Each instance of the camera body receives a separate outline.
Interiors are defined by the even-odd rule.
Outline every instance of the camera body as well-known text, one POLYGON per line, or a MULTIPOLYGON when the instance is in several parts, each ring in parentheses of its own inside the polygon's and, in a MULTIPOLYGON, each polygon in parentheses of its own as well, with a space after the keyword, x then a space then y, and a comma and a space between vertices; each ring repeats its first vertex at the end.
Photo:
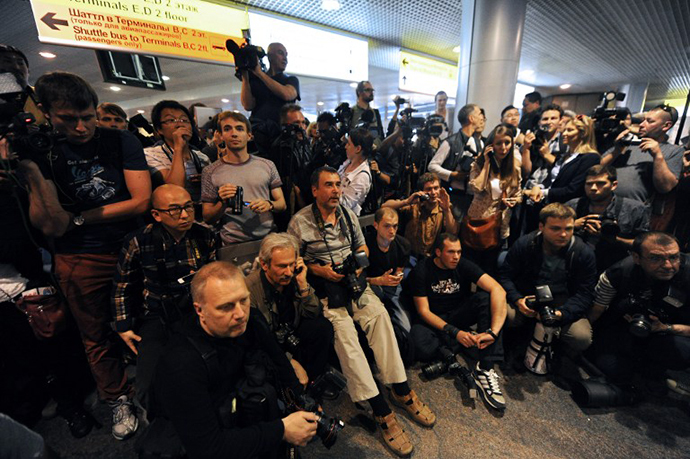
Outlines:
POLYGON ((534 135, 535 133, 535 141, 534 143, 540 146, 544 144, 548 141, 549 131, 549 130, 548 126, 544 126, 540 125, 535 129, 534 135))
POLYGON ((624 146, 633 146, 640 145, 642 141, 640 137, 636 135, 631 132, 630 132, 624 136, 620 141, 620 144, 624 146))
POLYGON ((613 215, 607 214, 609 213, 605 213, 596 217, 591 217, 587 220, 596 220, 600 222, 600 231, 602 236, 610 238, 614 238, 620 234, 620 227, 617 222, 613 215))
POLYGON ((50 127, 46 125, 38 126, 35 124, 36 120, 33 114, 26 112, 20 112, 11 119, 10 123, 4 126, 0 125, 0 135, 7 137, 12 151, 16 154, 19 160, 27 159, 36 161, 39 157, 46 157, 51 151, 56 142, 64 137, 52 132, 50 127))
MULTIPOLYGON (((668 323, 669 317, 664 303, 675 304, 678 300, 677 295, 673 293, 674 289, 671 287, 668 295, 661 304, 655 305, 651 304, 651 300, 638 298, 631 293, 623 304, 623 311, 631 315, 631 319, 629 323, 629 332, 639 338, 646 338, 652 333, 652 321, 649 316, 655 316, 663 323, 668 323)), ((680 300, 683 304, 685 300, 680 300)))
POLYGON ((365 252, 360 251, 352 254, 345 258, 342 263, 333 266, 333 270, 337 273, 345 276, 344 281, 350 295, 354 298, 359 298, 366 287, 366 284, 362 285, 359 281, 356 271, 361 268, 365 268, 369 266, 369 262, 365 252))
POLYGON ((430 195, 427 193, 423 193, 425 194, 418 195, 419 201, 421 202, 425 202, 430 200, 430 195))
POLYGON ((278 327, 274 332, 276 339, 281 346, 293 355, 297 353, 297 349, 300 343, 300 339, 295 335, 295 330, 290 324, 286 323, 281 323, 278 327))
POLYGON ((439 348, 439 352, 441 355, 441 359, 424 366, 420 369, 427 380, 431 380, 441 376, 449 371, 450 367, 455 363, 455 353, 447 347, 443 346, 439 348))
POLYGON ((458 164, 459 170, 466 173, 470 172, 472 164, 473 164, 476 158, 473 151, 471 150, 470 146, 466 144, 464 148, 458 164))
POLYGON ((266 53, 262 47, 251 45, 249 29, 243 29, 242 31, 245 41, 241 46, 231 39, 226 40, 226 48, 233 56, 235 62, 237 78, 242 79, 241 75, 241 71, 254 69, 258 65, 260 65, 262 70, 265 71, 265 66, 262 61, 263 57, 265 57, 266 53))
POLYGON ((558 323, 558 318, 556 315, 556 311, 553 304, 554 299, 549 286, 547 285, 540 285, 535 288, 535 299, 527 299, 527 307, 537 312, 541 319, 542 324, 547 327, 555 327, 558 323))
POLYGON ((305 394, 299 397, 296 403, 290 407, 294 410, 301 410, 313 412, 318 415, 317 424, 317 434, 326 448, 330 449, 334 444, 337 439, 338 432, 344 428, 345 424, 340 418, 328 416, 325 412, 319 411, 319 401, 326 390, 330 389, 339 394, 346 386, 347 380, 343 375, 335 370, 329 370, 318 377, 308 388, 305 394))

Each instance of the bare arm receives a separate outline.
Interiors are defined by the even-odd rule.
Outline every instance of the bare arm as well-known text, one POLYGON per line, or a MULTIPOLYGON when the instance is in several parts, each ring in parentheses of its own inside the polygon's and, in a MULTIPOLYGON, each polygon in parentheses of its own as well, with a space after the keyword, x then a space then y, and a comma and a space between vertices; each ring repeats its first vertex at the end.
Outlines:
POLYGON ((249 79, 249 72, 245 70, 242 73, 241 94, 240 92, 241 103, 243 107, 247 112, 253 110, 256 104, 256 101, 251 91, 249 79))
POLYGON ((396 210, 407 205, 410 205, 417 200, 419 195, 423 195, 425 193, 422 191, 417 191, 409 196, 408 198, 399 200, 393 199, 388 200, 382 204, 382 207, 389 207, 396 210))
POLYGON ((274 211, 279 212, 286 211, 287 207, 282 188, 278 187, 271 190, 271 195, 273 199, 274 211))
POLYGON ((296 88, 291 85, 284 85, 278 82, 265 73, 258 67, 253 69, 253 73, 260 79, 273 94, 285 101, 288 102, 296 99, 298 94, 296 88))
POLYGON ((31 161, 21 161, 20 166, 26 178, 29 191, 29 215, 32 225, 41 231, 45 236, 52 237, 60 237, 66 232, 71 222, 71 218, 69 213, 63 209, 59 202, 56 188, 53 182, 44 178, 37 165, 31 161))
POLYGON ((496 335, 501 330, 505 322, 507 311, 506 292, 496 280, 487 274, 483 274, 477 282, 477 286, 490 294, 491 322, 491 329, 496 335))
POLYGON ((226 207, 225 201, 221 200, 215 203, 211 203, 205 202, 202 205, 202 215, 205 223, 211 224, 216 223, 221 217, 224 214, 226 207))
POLYGON ((119 221, 127 219, 143 214, 148 210, 151 196, 151 183, 150 174, 147 170, 142 171, 134 170, 124 170, 124 177, 131 199, 88 210, 82 213, 86 224, 97 223, 111 221, 119 221))
POLYGON ((186 173, 184 161, 185 153, 189 152, 188 141, 192 135, 191 126, 187 125, 178 128, 173 134, 174 139, 172 160, 170 169, 158 170, 163 180, 166 184, 173 184, 184 187, 186 180, 186 173))
POLYGON ((664 194, 673 190, 678 185, 678 179, 671 170, 670 170, 657 141, 652 139, 644 138, 640 146, 642 150, 647 152, 653 156, 653 184, 657 192, 664 194))

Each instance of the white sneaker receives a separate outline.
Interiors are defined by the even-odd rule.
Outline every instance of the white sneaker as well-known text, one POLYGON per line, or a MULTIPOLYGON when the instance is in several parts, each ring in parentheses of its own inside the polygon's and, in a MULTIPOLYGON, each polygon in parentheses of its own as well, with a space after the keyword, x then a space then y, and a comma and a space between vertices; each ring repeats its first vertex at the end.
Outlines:
POLYGON ((121 395, 115 402, 109 402, 113 414, 112 419, 112 435, 118 440, 124 440, 132 436, 136 431, 138 427, 138 420, 136 416, 136 409, 126 395, 121 395))
POLYGON ((690 396, 690 386, 676 380, 672 379, 666 379, 666 384, 669 389, 681 395, 690 396))
POLYGON ((505 399, 502 393, 499 383, 500 376, 492 369, 487 371, 480 368, 479 363, 478 362, 472 374, 482 398, 488 405, 497 410, 503 410, 506 406, 505 399))

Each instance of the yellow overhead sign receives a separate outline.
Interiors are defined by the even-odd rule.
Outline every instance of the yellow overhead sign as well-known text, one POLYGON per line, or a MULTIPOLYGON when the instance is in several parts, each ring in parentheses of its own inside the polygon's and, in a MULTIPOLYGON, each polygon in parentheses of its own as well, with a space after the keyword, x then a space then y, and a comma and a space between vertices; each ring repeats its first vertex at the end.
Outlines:
POLYGON ((233 63, 232 55, 225 49, 225 42, 229 37, 239 43, 243 42, 241 30, 249 27, 246 11, 199 1, 187 0, 30 0, 39 35, 39 40, 45 43, 130 52, 205 61, 233 63))
POLYGON ((433 95, 442 90, 453 97, 457 89, 457 65, 447 63, 401 50, 399 64, 399 89, 407 91, 429 94, 433 95))

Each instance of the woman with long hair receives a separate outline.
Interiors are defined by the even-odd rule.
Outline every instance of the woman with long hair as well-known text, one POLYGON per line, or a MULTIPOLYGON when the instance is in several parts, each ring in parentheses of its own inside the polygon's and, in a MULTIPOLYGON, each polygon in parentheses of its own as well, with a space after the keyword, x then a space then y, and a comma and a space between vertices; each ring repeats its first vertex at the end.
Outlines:
POLYGON ((512 208, 522 200, 520 163, 515 159, 514 142, 515 127, 502 122, 493 129, 487 140, 487 145, 482 153, 472 165, 470 172, 469 187, 474 196, 461 230, 461 237, 464 236, 463 247, 464 254, 490 274, 495 273, 497 259, 501 249, 509 235, 510 228, 509 224, 512 208), (484 246, 473 241, 471 227, 480 227, 477 225, 485 225, 485 231, 491 230, 497 233, 492 235, 494 242, 484 246))
POLYGON ((567 123, 563 132, 563 141, 568 147, 566 153, 557 158, 549 174, 542 187, 536 186, 528 190, 524 190, 524 194, 536 202, 552 203, 557 202, 564 203, 570 200, 584 195, 584 183, 587 170, 600 162, 600 155, 597 149, 594 130, 594 122, 589 116, 578 115, 567 123))

